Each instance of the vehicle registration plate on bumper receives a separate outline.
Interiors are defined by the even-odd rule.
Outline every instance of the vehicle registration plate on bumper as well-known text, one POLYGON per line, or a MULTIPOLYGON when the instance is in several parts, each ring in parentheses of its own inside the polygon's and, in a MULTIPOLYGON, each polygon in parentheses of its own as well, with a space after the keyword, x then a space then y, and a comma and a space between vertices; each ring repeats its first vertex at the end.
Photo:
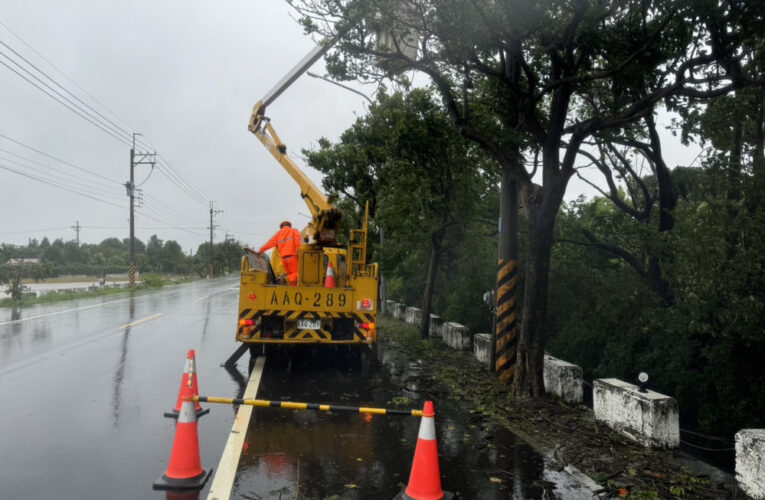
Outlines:
POLYGON ((321 321, 318 319, 297 319, 297 328, 300 330, 319 330, 321 326, 321 321))

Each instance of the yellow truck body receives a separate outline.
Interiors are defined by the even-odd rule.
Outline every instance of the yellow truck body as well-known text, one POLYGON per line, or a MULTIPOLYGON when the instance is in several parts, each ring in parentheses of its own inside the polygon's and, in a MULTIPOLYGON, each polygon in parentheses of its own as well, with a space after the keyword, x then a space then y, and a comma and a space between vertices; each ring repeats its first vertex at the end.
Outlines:
POLYGON ((361 259, 365 258, 366 230, 354 230, 351 234, 364 242, 353 244, 348 248, 321 248, 303 244, 298 254, 299 266, 297 287, 278 282, 278 277, 274 276, 266 256, 247 249, 242 261, 241 270, 238 326, 235 340, 250 344, 374 344, 376 340, 375 320, 378 307, 378 288, 379 270, 377 264, 365 264, 361 259), (327 269, 331 262, 335 275, 335 288, 325 288, 327 269), (357 257, 347 260, 349 254, 357 257))

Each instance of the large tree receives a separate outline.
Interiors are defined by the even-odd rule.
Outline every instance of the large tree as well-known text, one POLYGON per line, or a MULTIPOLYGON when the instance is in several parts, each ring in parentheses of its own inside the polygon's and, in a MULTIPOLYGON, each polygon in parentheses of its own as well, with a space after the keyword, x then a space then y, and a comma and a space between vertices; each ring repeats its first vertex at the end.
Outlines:
POLYGON ((430 318, 437 279, 443 256, 458 234, 463 233, 467 225, 476 224, 476 209, 497 178, 483 153, 449 126, 449 117, 428 89, 416 89, 408 93, 398 92, 391 95, 381 92, 369 112, 344 133, 336 145, 322 138, 319 151, 304 151, 309 164, 325 174, 323 185, 332 193, 341 193, 363 207, 366 200, 371 202, 370 214, 387 236, 386 261, 404 262, 410 259, 423 263, 427 273, 424 279, 417 270, 408 275, 420 288, 422 313, 420 331, 423 338, 429 337, 430 318))
POLYGON ((726 94, 749 83, 748 75, 730 75, 731 62, 738 60, 742 38, 754 31, 745 23, 762 22, 762 2, 666 0, 403 0, 396 2, 377 0, 287 0, 300 12, 306 31, 327 36, 338 32, 343 35, 328 59, 328 69, 337 78, 366 80, 393 76, 384 69, 408 67, 427 75, 437 88, 460 134, 476 142, 500 164, 504 173, 520 183, 522 202, 527 214, 529 232, 522 319, 514 381, 514 393, 518 396, 534 396, 544 393, 542 377, 549 269, 554 222, 584 142, 596 134, 618 130, 651 114, 660 102, 703 99, 726 94), (523 154, 533 150, 539 151, 540 163, 527 168, 523 154), (375 45, 381 32, 390 43, 384 48, 375 45), (477 105, 490 112, 473 115, 477 105))

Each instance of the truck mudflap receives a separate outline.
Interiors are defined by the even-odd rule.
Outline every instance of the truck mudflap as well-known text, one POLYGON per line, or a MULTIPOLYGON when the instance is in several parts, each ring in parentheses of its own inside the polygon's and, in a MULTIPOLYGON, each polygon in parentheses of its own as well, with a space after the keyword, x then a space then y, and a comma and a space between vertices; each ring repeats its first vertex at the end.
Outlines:
POLYGON ((376 342, 376 336, 373 313, 349 312, 269 310, 265 311, 261 310, 243 309, 240 314, 236 340, 246 343, 282 343, 286 344, 315 343, 346 344, 370 344, 376 342))

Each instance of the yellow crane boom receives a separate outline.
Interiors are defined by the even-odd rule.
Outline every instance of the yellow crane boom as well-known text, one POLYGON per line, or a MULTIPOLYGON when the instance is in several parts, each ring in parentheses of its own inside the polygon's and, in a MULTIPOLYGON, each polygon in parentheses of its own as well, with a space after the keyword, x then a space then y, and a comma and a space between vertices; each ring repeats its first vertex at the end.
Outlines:
POLYGON ((313 241, 321 246, 334 246, 341 216, 340 212, 332 205, 324 193, 313 183, 287 154, 286 145, 282 142, 271 123, 269 118, 265 116, 266 108, 333 46, 342 35, 342 31, 315 47, 259 101, 254 105, 248 128, 260 141, 299 186, 303 198, 312 216, 312 220, 307 227, 308 235, 313 241))

